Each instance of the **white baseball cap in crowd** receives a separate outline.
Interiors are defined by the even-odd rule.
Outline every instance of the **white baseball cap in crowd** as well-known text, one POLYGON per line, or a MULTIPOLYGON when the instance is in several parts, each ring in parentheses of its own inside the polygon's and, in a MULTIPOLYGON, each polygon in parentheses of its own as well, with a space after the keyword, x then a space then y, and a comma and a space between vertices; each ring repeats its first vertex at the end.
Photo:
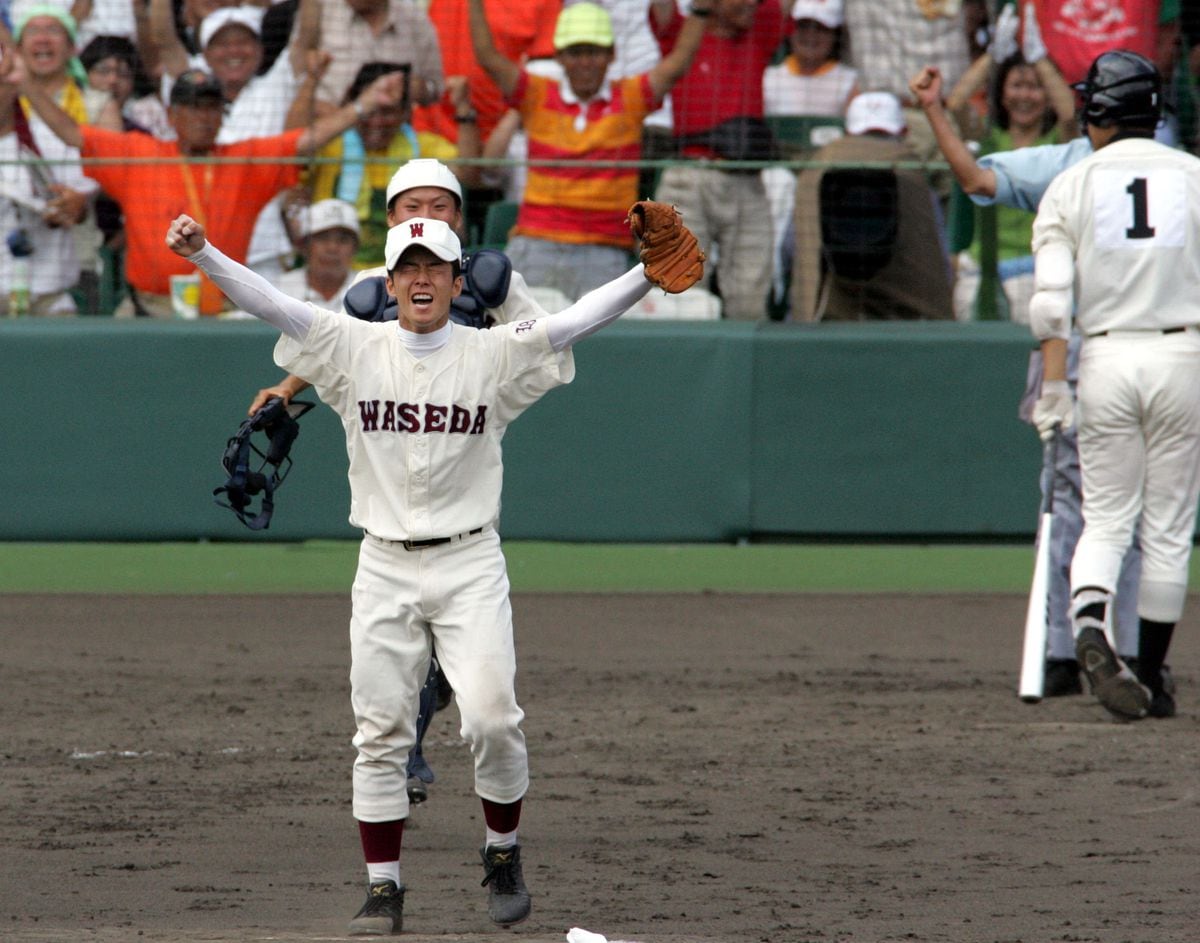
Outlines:
POLYGON ((440 161, 429 158, 410 159, 394 173, 387 185, 385 203, 389 208, 394 197, 410 189, 421 187, 434 187, 448 190, 455 196, 459 206, 463 204, 463 195, 461 185, 452 170, 440 161))
POLYGON ((206 16, 201 23, 199 33, 199 45, 201 50, 205 49, 214 36, 223 28, 230 25, 238 25, 250 30, 256 37, 261 37, 265 8, 259 6, 243 5, 239 6, 218 8, 206 16))
POLYGON ((438 220, 416 217, 404 221, 391 228, 388 232, 385 248, 385 262, 387 271, 392 272, 406 250, 414 246, 423 246, 444 261, 461 261, 462 248, 459 238, 447 223, 438 220))
POLYGON ((804 20, 815 20, 830 29, 835 29, 841 26, 844 21, 842 0, 795 0, 791 13, 791 18, 797 21, 804 20))
POLYGON ((900 102, 896 96, 887 92, 866 92, 858 95, 851 101, 847 109, 845 119, 845 129, 847 134, 858 135, 874 131, 892 135, 901 135, 908 129, 900 102))
POLYGON ((303 211, 300 222, 302 235, 307 236, 337 228, 350 230, 356 237, 360 235, 360 228, 355 207, 347 201, 332 198, 317 201, 303 211))

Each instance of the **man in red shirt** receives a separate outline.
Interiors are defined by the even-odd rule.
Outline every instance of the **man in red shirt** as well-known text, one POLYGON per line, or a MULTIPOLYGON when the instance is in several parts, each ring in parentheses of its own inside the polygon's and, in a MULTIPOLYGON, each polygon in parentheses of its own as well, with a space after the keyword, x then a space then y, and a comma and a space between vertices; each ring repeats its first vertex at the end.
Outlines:
MULTIPOLYGON (((137 132, 115 132, 77 123, 31 82, 22 83, 22 90, 43 120, 66 145, 79 148, 82 158, 104 158, 112 161, 85 165, 85 173, 99 182, 102 188, 122 206, 127 240, 126 265, 130 296, 116 314, 171 318, 170 276, 194 273, 194 268, 167 248, 161 235, 171 220, 184 213, 205 221, 209 233, 219 233, 232 258, 244 261, 257 214, 275 194, 297 182, 300 167, 290 159, 312 153, 368 113, 399 102, 404 90, 400 72, 382 76, 356 100, 319 118, 307 128, 226 145, 215 144, 224 113, 224 98, 220 84, 206 72, 196 70, 179 75, 171 93, 168 115, 178 140, 166 142, 137 132), (207 158, 245 158, 240 161, 211 161, 207 158)), ((221 310, 220 293, 201 279, 201 314, 216 314, 221 310)))
MULTIPOLYGON (((699 50, 689 70, 672 90, 674 131, 682 156, 705 160, 730 159, 763 160, 771 155, 747 147, 737 154, 720 143, 720 138, 748 138, 739 131, 746 126, 735 119, 763 119, 762 75, 785 35, 785 21, 779 0, 715 0, 699 50)), ((710 258, 713 244, 719 246, 717 274, 725 318, 755 320, 764 317, 772 273, 773 239, 770 208, 760 172, 681 165, 668 168, 662 176, 656 199, 676 205, 710 258)), ((684 21, 673 0, 652 0, 651 23, 665 55, 677 42, 684 21)))

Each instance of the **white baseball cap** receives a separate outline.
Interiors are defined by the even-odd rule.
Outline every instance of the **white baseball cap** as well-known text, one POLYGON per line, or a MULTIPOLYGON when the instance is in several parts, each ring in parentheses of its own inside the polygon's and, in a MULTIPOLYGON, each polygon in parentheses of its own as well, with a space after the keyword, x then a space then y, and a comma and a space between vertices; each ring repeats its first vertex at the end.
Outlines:
POLYGON ((410 159, 395 172, 388 183, 386 191, 385 206, 390 206, 394 197, 408 190, 420 187, 434 187, 448 190, 455 196, 460 207, 464 201, 461 185, 452 170, 440 161, 428 158, 410 159))
POLYGON ((204 50, 217 32, 229 25, 239 25, 251 31, 256 36, 261 37, 263 19, 265 12, 265 8, 257 6, 244 5, 240 6, 219 8, 206 16, 201 24, 199 32, 199 47, 204 50))
POLYGON ((900 135, 906 131, 907 126, 900 102, 896 96, 887 92, 868 92, 857 95, 847 108, 845 119, 846 134, 857 135, 873 131, 881 132, 892 135, 900 135))
POLYGON ((388 232, 385 248, 385 260, 387 272, 392 272, 406 250, 414 246, 423 246, 445 261, 461 261, 462 248, 459 238, 448 224, 438 220, 416 217, 404 221, 391 228, 388 232))
POLYGON ((355 207, 346 201, 338 199, 324 199, 313 204, 305 209, 301 215, 300 228, 303 236, 308 236, 336 228, 341 228, 353 232, 356 237, 360 235, 360 228, 355 207))
POLYGON ((841 26, 844 21, 842 0, 796 0, 791 11, 791 17, 795 20, 815 20, 830 29, 835 29, 841 26))

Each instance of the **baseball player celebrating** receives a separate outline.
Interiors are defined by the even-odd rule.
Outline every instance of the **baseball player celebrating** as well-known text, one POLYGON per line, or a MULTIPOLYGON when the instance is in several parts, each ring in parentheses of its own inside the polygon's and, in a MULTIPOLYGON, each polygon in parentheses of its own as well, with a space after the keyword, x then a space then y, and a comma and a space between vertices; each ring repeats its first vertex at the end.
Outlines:
MULTIPOLYGON (((451 318, 459 323, 478 327, 546 316, 546 311, 534 300, 522 275, 512 270, 510 262, 500 253, 492 250, 469 259, 464 271, 464 291, 452 301, 451 318)), ((394 174, 386 187, 387 220, 390 227, 415 217, 433 218, 447 223, 457 232, 461 231, 463 198, 461 183, 449 167, 436 159, 422 158, 407 161, 394 174)), ((423 754, 423 739, 440 701, 443 705, 450 695, 436 661, 431 662, 429 677, 421 690, 416 739, 408 760, 407 792, 412 803, 424 802, 435 776, 423 754)), ((385 284, 386 270, 383 266, 361 272, 347 293, 346 312, 363 320, 386 320, 396 317, 394 298, 389 306, 385 284)), ((282 381, 257 392, 247 414, 252 415, 272 397, 282 397, 286 403, 310 385, 303 379, 291 374, 282 381)))
POLYGON ((1161 114, 1161 77, 1153 64, 1139 55, 1121 49, 1098 56, 1082 85, 1084 126, 1096 152, 1053 180, 1042 201, 1034 227, 1036 293, 1030 306, 1031 327, 1043 350, 1043 387, 1032 416, 1044 439, 1071 425, 1077 413, 1083 484, 1084 527, 1071 565, 1072 623, 1078 658, 1095 696, 1117 718, 1172 717, 1176 704, 1161 672, 1174 628, 1183 611, 1200 481, 1200 164, 1200 160, 1152 140, 1161 114), (1114 652, 1111 609, 1122 558, 1140 518, 1143 559, 1138 605, 1139 639, 1136 676, 1114 652), (1076 409, 1067 384, 1066 361, 1074 292, 1078 292, 1077 321, 1082 336, 1076 409))
POLYGON ((343 422, 348 449, 352 523, 365 530, 351 599, 351 698, 356 720, 353 804, 368 870, 368 897, 349 925, 352 935, 400 933, 405 889, 400 877, 400 845, 410 803, 405 788, 405 760, 413 743, 419 690, 427 678, 432 644, 457 697, 463 734, 474 756, 476 792, 482 800, 486 831, 482 852, 490 918, 505 927, 528 917, 531 897, 524 883, 517 829, 528 778, 526 749, 515 692, 515 657, 507 575, 497 530, 502 476, 501 441, 508 424, 552 388, 574 379, 572 344, 611 322, 647 293, 652 280, 681 291, 703 275, 695 240, 671 209, 652 204, 656 212, 630 212, 644 241, 643 264, 588 294, 561 313, 478 331, 450 322, 451 301, 462 289, 461 246, 451 227, 441 220, 414 217, 390 230, 386 245, 387 291, 397 299, 398 323, 362 321, 299 302, 205 242, 204 227, 186 215, 173 221, 166 236, 169 248, 198 265, 240 308, 277 327, 283 334, 275 349, 276 363, 310 382, 343 422))
MULTIPOLYGON (((447 223, 457 232, 462 232, 463 191, 459 180, 447 165, 435 159, 421 158, 407 161, 393 175, 386 188, 387 220, 390 227, 414 217, 434 218, 447 223)), ((487 283, 478 287, 478 293, 492 303, 485 307, 486 322, 500 324, 544 316, 548 313, 534 299, 522 275, 510 268, 499 273, 487 272, 487 283)), ((385 308, 387 296, 383 281, 387 273, 382 266, 360 272, 348 294, 347 312, 363 320, 384 320, 395 316, 393 308, 385 308)), ((259 390, 251 404, 247 414, 252 415, 272 397, 282 397, 287 403, 310 385, 300 377, 289 375, 281 383, 259 390)), ((464 272, 464 291, 469 291, 484 274, 479 269, 464 272)))

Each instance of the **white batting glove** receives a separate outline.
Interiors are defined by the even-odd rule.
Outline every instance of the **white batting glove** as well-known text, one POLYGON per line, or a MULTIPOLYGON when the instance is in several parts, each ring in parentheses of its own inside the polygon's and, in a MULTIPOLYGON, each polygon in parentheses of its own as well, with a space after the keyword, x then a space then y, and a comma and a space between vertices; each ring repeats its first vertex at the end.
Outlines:
POLYGON ((1034 64, 1047 56, 1047 50, 1041 34, 1034 2, 1026 2, 1023 13, 1023 25, 1022 50, 1023 58, 1030 64, 1034 64))
POLYGON ((1049 442, 1057 430, 1070 428, 1074 423, 1075 404, 1067 380, 1043 381, 1041 394, 1033 407, 1032 418, 1042 442, 1049 442))
POLYGON ((994 26, 992 40, 987 50, 996 64, 1002 63, 1019 51, 1017 35, 1020 24, 1020 17, 1014 5, 1006 5, 1001 11, 994 26))

